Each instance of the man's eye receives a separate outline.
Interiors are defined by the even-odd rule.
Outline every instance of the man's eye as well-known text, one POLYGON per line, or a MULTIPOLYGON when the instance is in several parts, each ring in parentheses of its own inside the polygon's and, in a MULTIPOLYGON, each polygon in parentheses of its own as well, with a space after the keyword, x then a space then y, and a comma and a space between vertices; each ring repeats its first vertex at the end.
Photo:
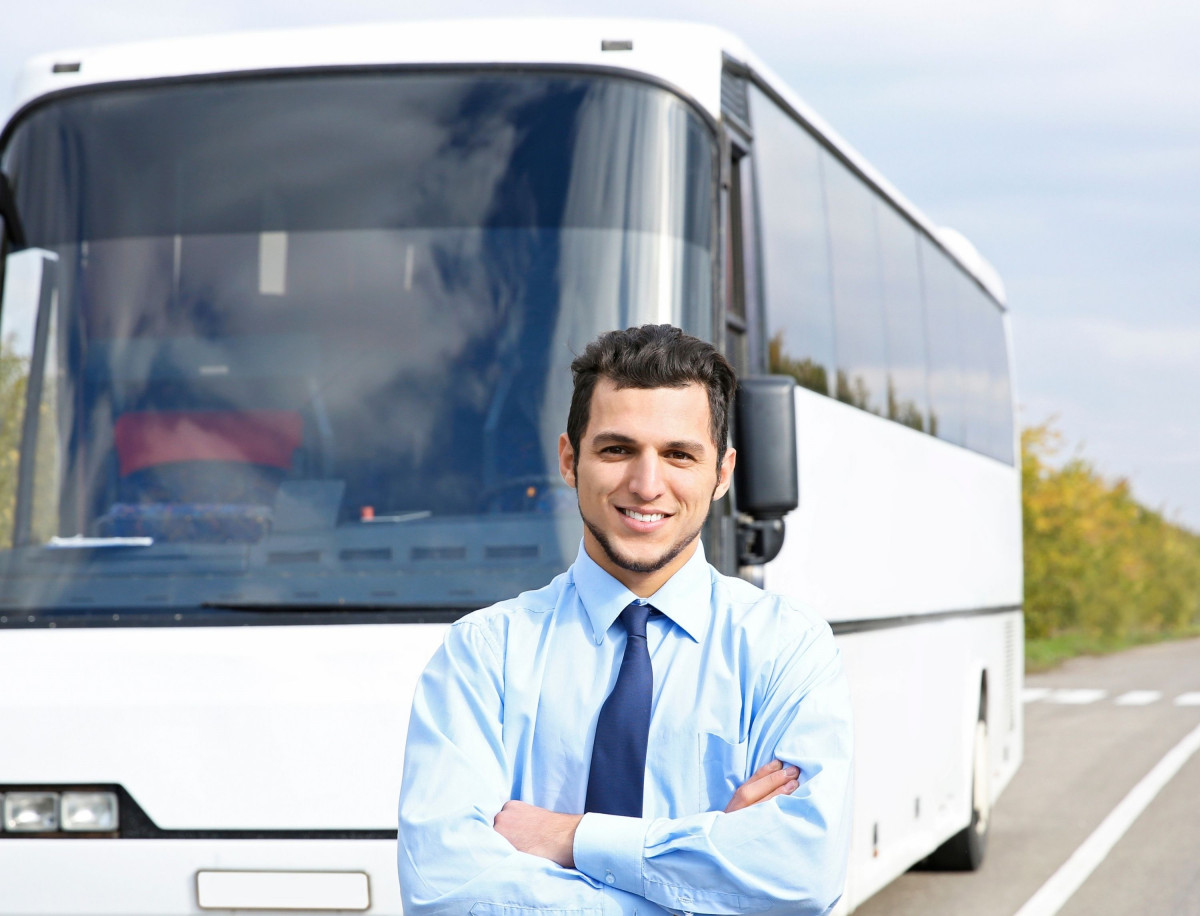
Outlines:
POLYGON ((694 460, 693 456, 689 453, 678 451, 670 453, 669 457, 673 460, 680 461, 690 461, 694 460))
POLYGON ((627 450, 624 446, 610 445, 601 450, 601 454, 625 454, 627 450))

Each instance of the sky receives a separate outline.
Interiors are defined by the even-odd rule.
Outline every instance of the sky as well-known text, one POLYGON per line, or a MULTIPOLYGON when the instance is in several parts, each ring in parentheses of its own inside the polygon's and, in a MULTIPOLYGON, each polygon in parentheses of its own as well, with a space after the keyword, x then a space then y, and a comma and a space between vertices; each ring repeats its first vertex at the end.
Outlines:
POLYGON ((22 15, 0 34, 0 97, 7 112, 13 79, 24 58, 45 51, 143 39, 249 29, 387 20, 508 15, 607 15, 696 20, 733 30, 804 99, 934 222, 963 232, 1004 277, 1012 319, 1019 418, 1023 426, 1051 420, 1064 436, 1066 455, 1081 454, 1108 478, 1126 477, 1140 501, 1200 533, 1200 54, 1200 4, 1184 0, 987 0, 969 5, 956 0, 741 0, 608 0, 603 5, 567 0, 415 0, 411 2, 278 0, 46 0, 22 5, 22 15))

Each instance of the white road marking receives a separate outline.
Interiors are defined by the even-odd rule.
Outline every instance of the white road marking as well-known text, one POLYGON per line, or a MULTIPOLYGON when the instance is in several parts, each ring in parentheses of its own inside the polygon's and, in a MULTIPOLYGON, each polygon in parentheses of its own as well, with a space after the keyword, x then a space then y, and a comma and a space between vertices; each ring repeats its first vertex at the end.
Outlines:
POLYGON ((1200 706, 1200 692, 1188 692, 1180 695, 1174 701, 1176 706, 1200 706))
POLYGON ((1097 701, 1107 696, 1107 691, 1102 689, 1079 688, 1075 689, 1056 689, 1046 698, 1047 702, 1068 705, 1086 705, 1097 701))
POLYGON ((1050 688, 1024 688, 1022 692, 1022 701, 1025 703, 1035 702, 1042 699, 1050 693, 1050 688))
POLYGON ((1200 747, 1200 726, 1197 726, 1163 757, 1147 775, 1135 786, 1073 854, 1027 902, 1015 916, 1054 916, 1104 859, 1142 812, 1200 747))
POLYGON ((1114 700, 1114 704, 1122 706, 1145 706, 1156 702, 1162 698, 1161 692, 1152 690, 1133 690, 1121 695, 1114 700))

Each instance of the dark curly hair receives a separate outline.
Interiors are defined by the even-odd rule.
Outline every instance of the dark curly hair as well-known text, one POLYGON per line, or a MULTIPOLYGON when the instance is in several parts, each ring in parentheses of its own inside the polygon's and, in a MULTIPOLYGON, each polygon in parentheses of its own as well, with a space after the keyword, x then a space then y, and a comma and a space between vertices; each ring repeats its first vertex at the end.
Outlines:
POLYGON ((589 344, 571 364, 574 382, 566 432, 577 461, 582 437, 588 425, 592 395, 599 378, 608 378, 618 388, 682 388, 692 383, 700 384, 707 390, 710 412, 710 434, 716 448, 718 466, 727 449, 730 413, 737 382, 733 368, 715 347, 670 325, 644 325, 639 327, 607 332, 589 344))

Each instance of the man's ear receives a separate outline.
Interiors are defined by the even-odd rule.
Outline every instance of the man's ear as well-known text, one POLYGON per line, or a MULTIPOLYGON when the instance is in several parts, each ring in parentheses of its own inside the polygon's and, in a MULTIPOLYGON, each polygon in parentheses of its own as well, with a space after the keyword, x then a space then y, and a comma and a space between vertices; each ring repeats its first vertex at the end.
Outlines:
POLYGON ((576 478, 575 467, 576 459, 575 452, 571 445, 568 435, 564 432, 560 435, 559 444, 560 474, 567 485, 572 488, 576 488, 576 478))
POLYGON ((731 486, 734 468, 736 464, 736 450, 728 447, 718 469, 718 480, 712 498, 714 502, 724 496, 731 486))

